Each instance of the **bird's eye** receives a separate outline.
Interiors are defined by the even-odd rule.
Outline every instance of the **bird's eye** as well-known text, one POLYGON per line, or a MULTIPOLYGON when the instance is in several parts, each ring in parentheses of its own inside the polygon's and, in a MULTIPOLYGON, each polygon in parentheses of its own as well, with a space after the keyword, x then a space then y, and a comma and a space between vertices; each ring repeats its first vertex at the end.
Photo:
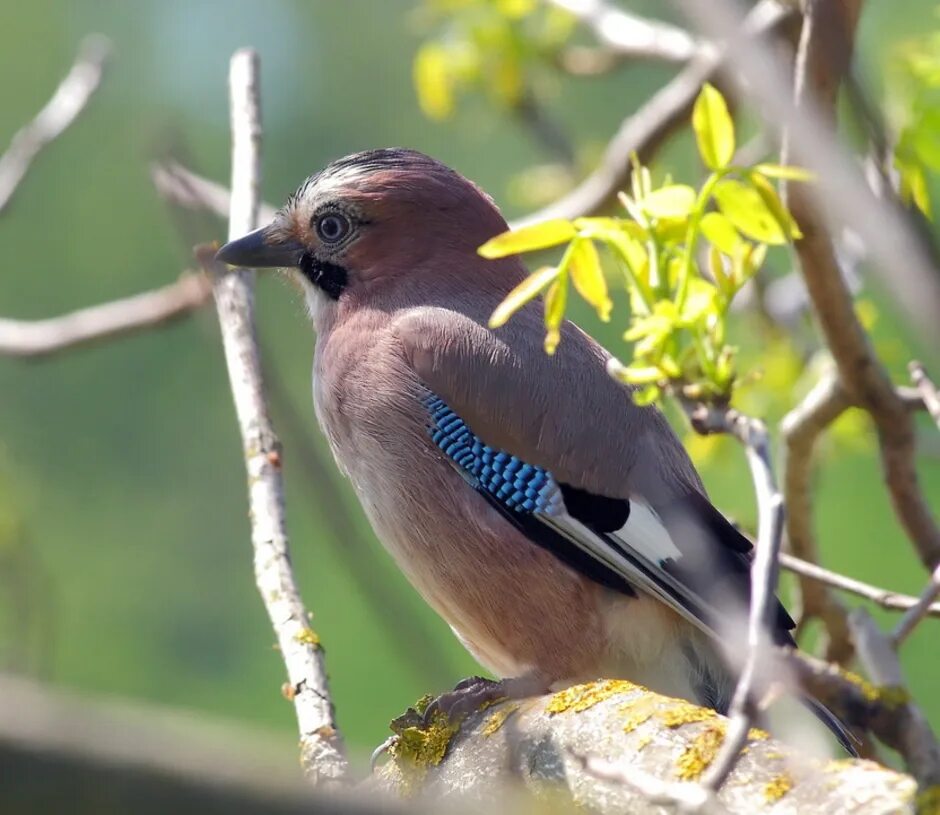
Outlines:
POLYGON ((318 216, 315 222, 315 228, 318 236, 324 243, 336 243, 342 240, 346 236, 350 229, 350 221, 340 213, 332 212, 318 216))

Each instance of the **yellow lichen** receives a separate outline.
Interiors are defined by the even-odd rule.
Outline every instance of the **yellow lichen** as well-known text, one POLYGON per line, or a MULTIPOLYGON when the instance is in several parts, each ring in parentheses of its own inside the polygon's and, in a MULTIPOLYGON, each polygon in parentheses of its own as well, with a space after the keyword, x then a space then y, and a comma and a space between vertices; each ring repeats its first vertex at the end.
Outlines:
POLYGON ((718 715, 711 709, 700 707, 684 700, 675 699, 670 706, 658 713, 658 717, 668 728, 676 728, 685 724, 705 721, 713 719, 718 715))
POLYGON ((866 700, 870 702, 883 704, 890 708, 900 707, 910 701, 909 693, 905 688, 898 686, 876 686, 855 673, 847 670, 839 670, 840 675, 858 688, 866 700))
POLYGON ((490 714, 483 726, 481 731, 484 736, 490 736, 496 733, 510 716, 519 709, 519 704, 508 704, 490 714))
POLYGON ((638 727, 648 721, 654 714, 659 701, 658 697, 645 694, 627 702, 619 708, 619 712, 624 714, 624 732, 628 733, 632 732, 638 727))
POLYGON ((932 785, 919 792, 916 797, 916 811, 917 815, 940 815, 940 785, 932 785))
POLYGON ((715 722, 702 729, 689 746, 685 748, 676 763, 676 774, 679 779, 687 781, 696 780, 701 774, 713 761, 725 738, 725 724, 721 722, 715 722))
POLYGON ((616 695, 638 690, 638 686, 626 680, 604 680, 571 687, 554 694, 546 706, 546 712, 550 714, 556 714, 569 711, 576 712, 582 712, 616 695))
POLYGON ((635 746, 635 751, 640 752, 653 741, 651 736, 644 736, 637 739, 635 746))
POLYGON ((413 726, 402 729, 398 738, 389 750, 396 760, 410 764, 415 767, 425 769, 430 766, 437 766, 443 759, 454 735, 459 729, 459 723, 453 723, 443 712, 437 712, 432 718, 431 723, 426 727, 413 726))
POLYGON ((310 627, 305 627, 294 635, 294 638, 297 642, 309 645, 315 648, 320 645, 320 639, 317 633, 310 627))
POLYGON ((761 741, 769 739, 769 733, 761 729, 757 728, 751 728, 748 732, 748 740, 753 741, 761 741))
POLYGON ((773 803, 779 800, 791 790, 793 786, 793 780, 788 774, 781 774, 771 779, 764 787, 763 794, 764 798, 767 803, 773 803))

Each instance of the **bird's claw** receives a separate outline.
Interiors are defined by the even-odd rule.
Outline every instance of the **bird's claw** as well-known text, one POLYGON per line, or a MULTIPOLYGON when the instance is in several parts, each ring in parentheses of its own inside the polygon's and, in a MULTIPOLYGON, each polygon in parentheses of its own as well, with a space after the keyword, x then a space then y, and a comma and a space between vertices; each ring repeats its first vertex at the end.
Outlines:
POLYGON ((486 704, 506 696, 504 682, 493 680, 478 676, 474 676, 460 681, 453 690, 442 694, 431 701, 425 709, 422 717, 424 729, 430 727, 441 713, 449 722, 458 722, 486 704))

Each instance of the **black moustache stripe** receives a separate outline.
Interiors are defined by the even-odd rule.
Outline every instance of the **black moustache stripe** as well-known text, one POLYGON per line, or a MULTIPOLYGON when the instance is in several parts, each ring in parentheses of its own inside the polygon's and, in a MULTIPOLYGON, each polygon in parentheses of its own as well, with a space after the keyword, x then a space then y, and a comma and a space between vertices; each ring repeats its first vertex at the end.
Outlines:
POLYGON ((299 267, 306 278, 314 285, 318 287, 332 299, 337 300, 348 282, 348 275, 346 269, 338 265, 318 259, 306 251, 301 257, 299 267))

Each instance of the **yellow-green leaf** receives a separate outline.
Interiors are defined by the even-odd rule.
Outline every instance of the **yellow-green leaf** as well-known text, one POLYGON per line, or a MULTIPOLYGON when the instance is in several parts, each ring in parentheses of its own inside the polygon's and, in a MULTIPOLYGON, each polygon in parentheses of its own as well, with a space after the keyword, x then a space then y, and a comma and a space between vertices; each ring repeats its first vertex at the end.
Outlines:
POLYGON ((675 185, 668 185, 652 191, 640 201, 641 208, 652 217, 666 219, 686 219, 696 203, 696 192, 690 185, 675 185))
POLYGON ((555 280, 548 289, 545 296, 545 324, 547 329, 544 344, 545 352, 550 355, 554 354, 560 341, 560 327, 563 320, 567 296, 567 277, 563 276, 555 280))
POLYGON ((708 212, 702 218, 700 224, 701 232, 711 244, 729 256, 733 254, 741 242, 741 237, 730 220, 719 212, 708 212))
POLYGON ((754 169, 765 176, 776 179, 806 182, 813 180, 815 176, 810 170, 795 166, 770 163, 757 164, 754 169))
POLYGON ((413 64, 413 79, 420 108, 425 115, 434 120, 444 120, 452 114, 454 109, 454 90, 447 52, 441 45, 432 42, 422 45, 416 54, 413 64))
POLYGON ((680 319, 686 325, 691 325, 708 312, 713 312, 717 310, 717 301, 718 293, 716 287, 710 283, 700 278, 694 278, 690 280, 680 319))
POLYGON ((562 219, 553 219, 499 234, 478 248, 478 254, 485 258, 492 259, 552 247, 572 240, 578 234, 572 222, 562 219))
POLYGON ((639 406, 646 406, 654 403, 660 398, 661 392, 659 387, 655 385, 649 385, 643 388, 632 392, 633 402, 639 406))
POLYGON ((767 208, 771 211, 780 226, 789 240, 795 240, 801 238, 802 234, 792 216, 783 203, 772 183, 760 173, 752 171, 748 175, 749 179, 754 186, 767 208))
POLYGON ((631 366, 619 368, 616 372, 616 378, 622 382, 627 384, 638 385, 645 385, 658 382, 665 378, 662 371, 658 367, 652 366, 641 366, 631 365, 631 366))
POLYGON ((731 179, 725 179, 716 184, 713 194, 720 210, 736 228, 749 237, 764 243, 778 245, 787 243, 786 234, 774 213, 768 208, 764 200, 754 186, 731 179))
POLYGON ((703 87, 694 105, 692 121, 700 154, 705 165, 714 171, 724 168, 731 162, 735 149, 735 138, 734 125, 723 97, 719 91, 707 82, 703 87))
POLYGON ((570 276, 576 290, 588 303, 594 307, 602 321, 609 321, 612 305, 598 254, 593 242, 588 239, 577 239, 574 245, 568 268, 570 276))
POLYGON ((512 315, 528 302, 533 299, 550 283, 558 276, 559 270, 555 267, 544 267, 530 275, 513 289, 497 307, 491 316, 489 322, 490 328, 497 328, 505 324, 512 315))

